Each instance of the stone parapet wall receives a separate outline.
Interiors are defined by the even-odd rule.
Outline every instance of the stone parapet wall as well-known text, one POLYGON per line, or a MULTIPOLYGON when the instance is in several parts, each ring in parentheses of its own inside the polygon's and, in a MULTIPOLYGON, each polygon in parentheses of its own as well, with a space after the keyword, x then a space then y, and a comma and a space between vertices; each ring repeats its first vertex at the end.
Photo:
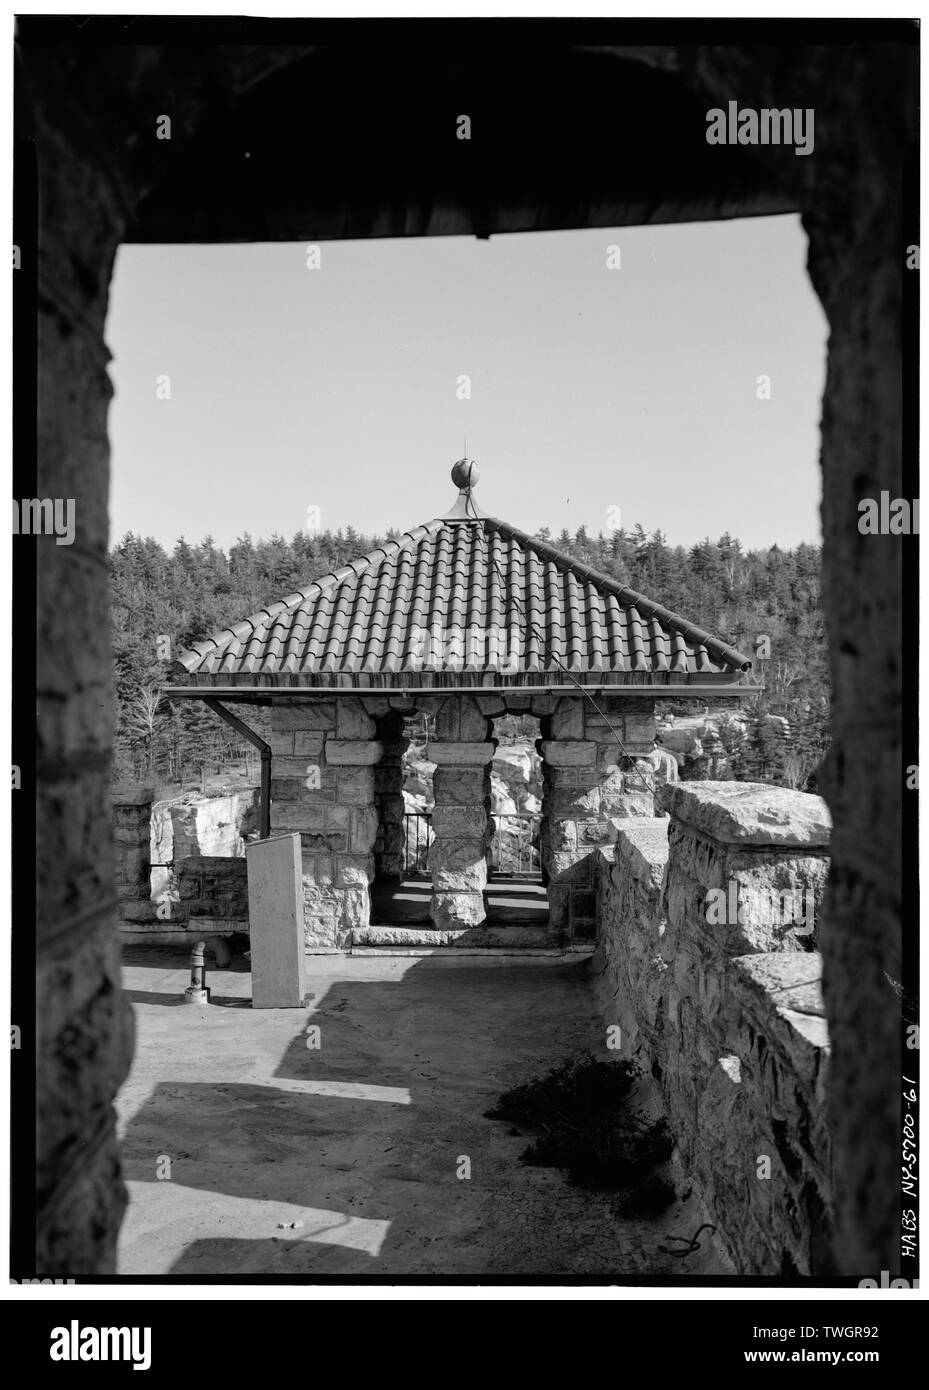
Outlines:
POLYGON ((149 896, 151 867, 150 848, 150 830, 153 796, 152 789, 138 787, 114 794, 112 801, 112 822, 115 851, 115 884, 118 898, 122 900, 149 896))
POLYGON ((238 926, 239 930, 248 930, 248 892, 246 859, 209 856, 187 856, 177 867, 176 877, 178 900, 173 904, 172 923, 179 926, 188 925, 193 930, 202 925, 238 926))
MULTIPOLYGON (((119 925, 123 942, 183 940, 183 934, 248 932, 247 874, 245 857, 191 854, 191 844, 184 844, 181 858, 164 866, 158 887, 153 896, 150 845, 153 837, 152 820, 153 794, 149 789, 135 788, 119 792, 113 798, 113 833, 116 860, 119 925)), ((225 814, 226 804, 251 803, 252 793, 241 796, 221 799, 220 815, 225 814)))
POLYGON ((138 930, 150 925, 157 925, 156 906, 151 897, 151 825, 154 794, 150 788, 134 787, 114 793, 112 800, 112 830, 118 919, 121 929, 138 930))
POLYGON ((598 938, 594 963, 599 1001, 609 1023, 619 1025, 623 1051, 651 1069, 661 1086, 684 1172, 695 1182, 717 1228, 716 1239, 740 1273, 781 1275, 822 1273, 831 1231, 832 1187, 830 1146, 824 1117, 829 1051, 820 985, 822 966, 816 947, 818 919, 828 866, 829 818, 821 798, 758 784, 690 783, 667 788, 662 799, 670 818, 642 818, 618 829, 615 844, 598 852, 598 938))

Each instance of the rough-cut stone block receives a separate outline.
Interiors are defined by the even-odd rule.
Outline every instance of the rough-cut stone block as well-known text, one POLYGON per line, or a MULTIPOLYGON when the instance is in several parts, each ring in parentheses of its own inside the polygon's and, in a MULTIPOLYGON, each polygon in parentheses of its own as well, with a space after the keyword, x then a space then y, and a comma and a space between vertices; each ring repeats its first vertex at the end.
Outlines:
POLYGON ((351 812, 350 833, 350 843, 353 853, 368 853, 373 847, 378 831, 378 816, 374 806, 354 807, 351 812))
POLYGON ((553 710, 551 717, 551 735, 553 740, 568 741, 583 741, 585 736, 584 727, 585 723, 584 700, 580 695, 576 697, 568 697, 559 699, 553 710))
POLYGON ((348 850, 347 837, 344 832, 319 833, 306 832, 300 832, 302 848, 306 853, 327 853, 348 850))
POLYGON ((308 780, 315 781, 318 776, 321 784, 324 770, 321 764, 321 758, 310 755, 292 756, 284 755, 272 758, 272 778, 276 781, 292 779, 305 786, 308 780))
POLYGON ((278 801, 274 801, 271 806, 270 821, 272 830, 313 830, 318 831, 324 829, 326 824, 327 804, 321 801, 317 803, 278 801))
POLYGON ((613 823, 609 821, 590 820, 576 822, 577 848, 581 849, 585 847, 593 847, 609 843, 616 838, 616 829, 613 823))
POLYGON ((291 701, 277 701, 271 707, 271 727, 274 732, 282 733, 288 730, 320 730, 328 732, 335 729, 336 714, 334 701, 310 700, 291 701))
POLYGON ((390 699, 386 696, 363 696, 361 699, 362 706, 372 719, 380 719, 387 715, 390 711, 390 699))
POLYGON ((320 853, 306 850, 301 844, 301 861, 304 884, 315 887, 328 887, 332 885, 335 871, 334 866, 335 862, 333 856, 327 853, 320 853))
POLYGON ((645 880, 655 888, 660 889, 665 879, 669 855, 668 822, 664 817, 630 820, 618 830, 613 859, 613 863, 624 862, 637 880, 645 880))
POLYGON ((297 802, 301 800, 303 794, 306 789, 303 782, 296 778, 278 778, 272 777, 270 784, 270 794, 272 802, 297 802))
POLYGON ((380 760, 383 750, 382 744, 375 740, 346 740, 327 738, 325 748, 325 759, 327 764, 335 766, 372 766, 380 760))
POLYGON ((352 809, 348 806, 336 803, 331 803, 324 806, 324 825, 327 830, 348 830, 351 823, 352 809))
POLYGON ((668 824, 668 833, 670 852, 677 872, 686 874, 709 890, 725 887, 728 877, 728 855, 726 845, 693 833, 683 822, 672 819, 668 824))
POLYGON ((491 762, 496 746, 495 742, 432 742, 429 746, 430 757, 437 765, 452 766, 480 766, 491 762))
POLYGON ((724 842, 763 846, 797 846, 827 848, 831 837, 831 819, 823 798, 806 793, 759 783, 703 782, 690 781, 667 787, 663 805, 669 812, 705 835, 724 842))
POLYGON ((619 819, 645 817, 651 819, 654 815, 654 797, 648 792, 630 790, 626 792, 619 798, 613 797, 605 798, 601 806, 601 814, 610 819, 619 819))
POLYGON ((449 867, 436 862, 430 858, 430 868, 433 890, 437 892, 481 892, 486 887, 487 881, 486 861, 483 859, 472 862, 462 867, 449 867))
POLYGON ((347 805, 361 805, 373 802, 374 796, 374 768, 365 766, 341 768, 338 774, 337 801, 347 805))
POLYGON ((436 805, 483 806, 485 795, 484 774, 483 770, 464 767, 446 767, 438 766, 433 777, 433 791, 436 805))
POLYGON ((369 924, 369 912, 370 900, 367 885, 356 887, 350 887, 340 890, 340 926, 344 932, 350 933, 352 929, 364 927, 369 924))
POLYGON ((305 915, 305 921, 311 918, 338 920, 341 909, 341 890, 335 888, 331 882, 323 884, 303 879, 303 896, 305 915))
POLYGON ((272 765, 275 755, 292 756, 294 752, 295 731, 291 729, 278 731, 272 730, 268 735, 266 740, 272 752, 272 765))
POLYGON ((594 742, 577 741, 541 740, 541 754, 544 761, 552 768, 595 767, 597 754, 597 746, 594 742))
POLYGON ((475 698, 463 695, 450 697, 441 701, 436 710, 435 719, 435 736, 439 742, 485 742, 488 735, 488 718, 475 698))
POLYGON ((487 718, 473 697, 463 696, 460 703, 459 731, 457 738, 463 741, 473 741, 480 742, 487 741, 489 731, 487 718))
POLYGON ((292 735, 293 741, 293 749, 295 757, 302 757, 317 764, 321 762, 325 738, 325 734, 321 732, 314 732, 303 730, 295 730, 292 735))
POLYGON ((573 852, 577 849, 578 839, 576 822, 572 820, 554 820, 549 823, 547 840, 548 846, 552 853, 559 853, 569 851, 573 852))
POLYGON ((597 746, 596 765, 602 779, 621 774, 626 764, 626 750, 613 742, 606 743, 598 741, 597 746))
POLYGON ((580 858, 577 852, 566 851, 553 853, 550 858, 549 871, 552 878, 562 882, 570 882, 578 886, 590 886, 593 880, 593 851, 584 852, 580 858))
POLYGON ((353 854, 336 854, 334 863, 336 884, 341 887, 364 887, 373 882, 375 868, 373 855, 351 853, 353 854))
POLYGON ((486 914, 482 893, 446 892, 435 892, 431 901, 431 916, 434 923, 439 929, 452 929, 465 926, 474 926, 485 920, 486 914))
POLYGON ((336 700, 336 735, 339 740, 371 740, 375 733, 375 724, 361 700, 353 697, 341 697, 336 700))
POLYGON ((554 816, 569 819, 585 819, 599 816, 601 805, 601 792, 599 787, 559 786, 553 788, 551 796, 550 811, 554 816))
POLYGON ((438 838, 451 838, 465 836, 482 837, 488 826, 488 817, 484 808, 467 805, 460 806, 444 805, 436 805, 431 818, 431 824, 434 835, 438 838))
POLYGON ((482 837, 464 837, 451 839, 434 839, 430 848, 430 863, 434 869, 441 867, 447 870, 468 870, 474 865, 479 865, 486 872, 485 845, 482 837))
POLYGON ((656 723, 653 715, 625 715, 623 719, 624 742, 631 744, 653 745, 656 737, 656 723))

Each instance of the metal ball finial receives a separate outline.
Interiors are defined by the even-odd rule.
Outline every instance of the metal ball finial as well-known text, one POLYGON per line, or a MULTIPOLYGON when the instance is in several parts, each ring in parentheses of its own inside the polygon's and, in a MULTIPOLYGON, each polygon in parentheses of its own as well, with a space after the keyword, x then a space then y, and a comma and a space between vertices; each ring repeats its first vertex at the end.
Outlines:
POLYGON ((455 463, 451 472, 452 481, 460 490, 473 488, 479 479, 480 473, 477 464, 472 460, 462 458, 455 463))

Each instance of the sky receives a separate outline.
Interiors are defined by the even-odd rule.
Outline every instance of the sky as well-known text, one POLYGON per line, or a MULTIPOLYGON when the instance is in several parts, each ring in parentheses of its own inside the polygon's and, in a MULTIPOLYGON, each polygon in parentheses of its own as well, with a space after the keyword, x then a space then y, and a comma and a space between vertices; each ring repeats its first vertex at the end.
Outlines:
POLYGON ((322 242, 317 266, 305 243, 120 247, 106 330, 115 395, 110 412, 112 542, 131 531, 171 545, 182 535, 193 544, 207 535, 226 548, 240 536, 292 535, 310 523, 374 534, 410 528, 451 509, 456 493, 448 473, 465 448, 481 469, 475 497, 482 509, 527 531, 661 529, 670 544, 689 544, 730 531, 748 548, 820 541, 819 414, 825 367, 827 322, 805 274, 806 236, 793 215, 680 225, 493 236, 322 242))

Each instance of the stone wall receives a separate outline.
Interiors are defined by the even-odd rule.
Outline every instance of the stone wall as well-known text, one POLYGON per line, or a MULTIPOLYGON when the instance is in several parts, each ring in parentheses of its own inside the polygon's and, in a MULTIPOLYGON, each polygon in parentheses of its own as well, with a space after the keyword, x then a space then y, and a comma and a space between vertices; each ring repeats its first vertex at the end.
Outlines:
MULTIPOLYGON (((189 835, 179 842, 165 832, 171 818, 164 815, 156 826, 151 790, 133 787, 113 795, 113 819, 119 923, 123 945, 146 940, 161 943, 182 942, 188 934, 227 935, 248 930, 247 863, 243 855, 201 855, 194 852, 198 841, 189 835), (150 854, 153 844, 159 853, 178 853, 180 857, 152 870, 150 854)), ((195 817, 185 823, 195 829, 198 824, 226 844, 236 828, 236 810, 249 814, 254 797, 251 791, 222 798, 214 813, 201 801, 190 807, 195 817)))
POLYGON ((156 803, 152 812, 152 863, 162 865, 176 863, 190 855, 203 855, 219 857, 244 856, 246 839, 259 829, 259 787, 246 787, 213 795, 184 794, 171 800, 156 803))
POLYGON ((747 1275, 827 1273, 832 1210, 831 1151, 824 1118, 829 1051, 820 985, 822 965, 815 938, 828 870, 829 818, 821 798, 756 784, 690 783, 668 788, 662 797, 671 817, 648 818, 619 827, 615 845, 598 853, 598 939, 594 962, 598 996, 608 1023, 620 1024, 623 1051, 651 1069, 661 1086, 684 1173, 695 1182, 717 1228, 716 1239, 737 1270, 747 1275))

